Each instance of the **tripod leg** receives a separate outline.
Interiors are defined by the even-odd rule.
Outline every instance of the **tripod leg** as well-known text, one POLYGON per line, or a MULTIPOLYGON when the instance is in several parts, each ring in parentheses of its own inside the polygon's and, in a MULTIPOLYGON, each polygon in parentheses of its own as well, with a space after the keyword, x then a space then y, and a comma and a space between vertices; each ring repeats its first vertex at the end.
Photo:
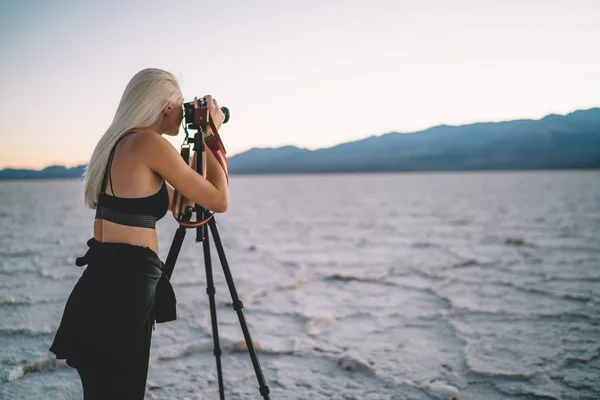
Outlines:
POLYGON ((182 246, 183 241, 186 235, 186 229, 183 227, 179 227, 176 232, 164 266, 164 270, 163 271, 170 280, 177 259, 182 246))
MULTIPOLYGON (((224 390, 222 374, 221 359, 221 351, 218 332, 217 316, 216 311, 215 296, 216 290, 214 284, 211 265, 211 261, 209 239, 206 231, 205 230, 203 241, 203 249, 205 261, 205 266, 207 282, 207 293, 209 297, 213 337, 214 347, 213 352, 216 358, 216 364, 217 368, 220 399, 224 400, 224 390)), ((207 229, 204 225, 201 229, 207 229)))
POLYGON ((257 379, 259 383, 259 391, 265 400, 269 400, 269 395, 270 391, 265 381, 251 336, 247 326, 243 312, 243 304, 239 298, 231 275, 221 240, 216 225, 214 216, 208 223, 215 243, 221 264, 223 268, 228 287, 233 301, 233 308, 236 310, 253 365, 257 379))

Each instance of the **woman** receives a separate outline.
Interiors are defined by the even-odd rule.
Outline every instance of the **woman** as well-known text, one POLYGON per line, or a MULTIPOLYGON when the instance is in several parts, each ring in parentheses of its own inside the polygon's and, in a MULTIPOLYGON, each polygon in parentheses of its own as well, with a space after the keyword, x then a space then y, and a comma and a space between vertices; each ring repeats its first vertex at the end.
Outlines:
MULTIPOLYGON (((145 69, 135 75, 125 89, 113 121, 96 146, 85 172, 84 200, 87 207, 96 209, 93 238, 88 241, 89 249, 85 256, 77 259, 76 265, 88 265, 67 300, 61 322, 50 350, 77 370, 82 380, 84 399, 144 399, 151 339, 155 316, 155 294, 159 279, 166 279, 161 270, 163 265, 158 256, 158 241, 155 225, 167 212, 173 199, 175 189, 185 197, 188 204, 196 203, 215 212, 226 212, 228 205, 227 176, 211 151, 207 151, 206 178, 188 166, 178 152, 161 134, 176 136, 183 117, 183 97, 177 81, 171 73, 157 69, 145 69)), ((207 94, 206 99, 215 127, 219 129, 225 118, 215 99, 207 94)))

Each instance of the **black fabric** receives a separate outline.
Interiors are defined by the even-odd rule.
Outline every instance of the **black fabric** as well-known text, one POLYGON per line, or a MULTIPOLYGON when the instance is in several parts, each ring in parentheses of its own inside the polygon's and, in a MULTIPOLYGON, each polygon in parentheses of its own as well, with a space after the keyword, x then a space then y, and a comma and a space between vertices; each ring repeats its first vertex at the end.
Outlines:
POLYGON ((134 215, 149 215, 154 217, 159 220, 165 216, 169 207, 169 195, 165 180, 157 193, 150 196, 141 198, 122 198, 110 195, 106 193, 101 193, 98 200, 97 207, 105 207, 120 211, 134 215))
POLYGON ((133 214, 102 206, 97 206, 95 219, 102 219, 123 225, 141 227, 155 229, 156 223, 158 219, 154 216, 137 214, 133 214))
POLYGON ((101 243, 92 238, 88 241, 89 251, 82 257, 77 258, 76 266, 88 265, 73 289, 66 303, 60 324, 50 349, 58 359, 65 359, 68 365, 75 368, 98 368, 111 365, 115 367, 132 368, 131 374, 139 374, 138 368, 147 368, 150 341, 148 337, 151 333, 158 308, 163 314, 161 320, 172 320, 176 318, 175 308, 176 300, 170 283, 162 271, 164 265, 155 252, 149 248, 122 243, 101 243), (157 294, 157 286, 159 281, 162 283, 157 294))
POLYGON ((147 379, 152 331, 150 323, 147 323, 140 344, 141 351, 134 356, 122 361, 120 364, 99 362, 92 365, 83 365, 77 368, 83 387, 84 400, 144 400, 147 379))
POLYGON ((173 287, 170 283, 169 279, 163 271, 157 284, 156 289, 154 308, 154 316, 156 323, 161 323, 173 321, 177 318, 176 309, 176 298, 173 287))
POLYGON ((165 180, 160 188, 156 193, 149 196, 141 198, 123 198, 117 197, 112 184, 112 178, 111 169, 114 152, 119 141, 128 135, 135 132, 128 132, 119 139, 111 150, 108 164, 103 179, 101 192, 98 199, 96 218, 102 218, 117 223, 122 223, 117 220, 112 220, 112 215, 128 215, 128 221, 127 225, 147 227, 149 217, 153 218, 155 222, 159 220, 165 216, 169 208, 169 195, 165 180), (110 182, 112 196, 106 193, 107 176, 110 182), (114 210, 114 213, 107 212, 107 210, 114 210), (105 215, 100 215, 103 211, 105 215), (138 225, 138 218, 140 221, 138 225))

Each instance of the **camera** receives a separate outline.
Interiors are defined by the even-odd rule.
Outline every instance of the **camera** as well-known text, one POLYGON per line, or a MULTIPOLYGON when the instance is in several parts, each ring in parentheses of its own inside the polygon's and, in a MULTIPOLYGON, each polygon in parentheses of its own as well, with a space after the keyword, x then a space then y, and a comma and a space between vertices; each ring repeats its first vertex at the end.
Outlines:
MULTIPOLYGON (((184 103, 183 104, 184 117, 187 128, 200 130, 200 127, 209 123, 209 111, 205 98, 195 98, 195 100, 190 102, 184 103), (197 108, 195 103, 197 100, 197 108)), ((227 123, 230 117, 230 113, 228 107, 219 107, 224 114, 225 118, 223 123, 227 123)))

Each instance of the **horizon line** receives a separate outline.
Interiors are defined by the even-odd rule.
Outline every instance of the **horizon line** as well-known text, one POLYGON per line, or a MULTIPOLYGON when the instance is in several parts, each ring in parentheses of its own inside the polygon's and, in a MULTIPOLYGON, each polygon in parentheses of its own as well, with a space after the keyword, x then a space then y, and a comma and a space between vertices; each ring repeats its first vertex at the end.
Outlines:
MULTIPOLYGON (((275 146, 260 147, 254 146, 238 152, 229 157, 234 157, 254 149, 264 150, 267 149, 279 149, 285 147, 294 147, 299 149, 313 151, 329 149, 341 145, 359 141, 374 137, 378 137, 389 134, 415 134, 439 127, 458 127, 469 126, 478 124, 497 123, 520 121, 539 121, 549 116, 555 115, 565 117, 579 111, 589 111, 600 108, 600 105, 583 109, 573 109, 563 114, 555 113, 552 112, 538 118, 522 118, 495 120, 478 121, 463 123, 458 125, 441 123, 442 124, 433 125, 423 129, 405 132, 395 131, 383 132, 376 134, 372 134, 368 136, 345 142, 341 142, 327 147, 320 147, 312 149, 307 147, 302 147, 291 144, 286 144, 275 146)), ((54 164, 52 163, 38 169, 31 167, 21 167, 7 166, 1 167, 0 172, 7 169, 20 170, 42 171, 51 167, 63 167, 67 169, 75 168, 87 165, 86 162, 71 164, 54 164)))

